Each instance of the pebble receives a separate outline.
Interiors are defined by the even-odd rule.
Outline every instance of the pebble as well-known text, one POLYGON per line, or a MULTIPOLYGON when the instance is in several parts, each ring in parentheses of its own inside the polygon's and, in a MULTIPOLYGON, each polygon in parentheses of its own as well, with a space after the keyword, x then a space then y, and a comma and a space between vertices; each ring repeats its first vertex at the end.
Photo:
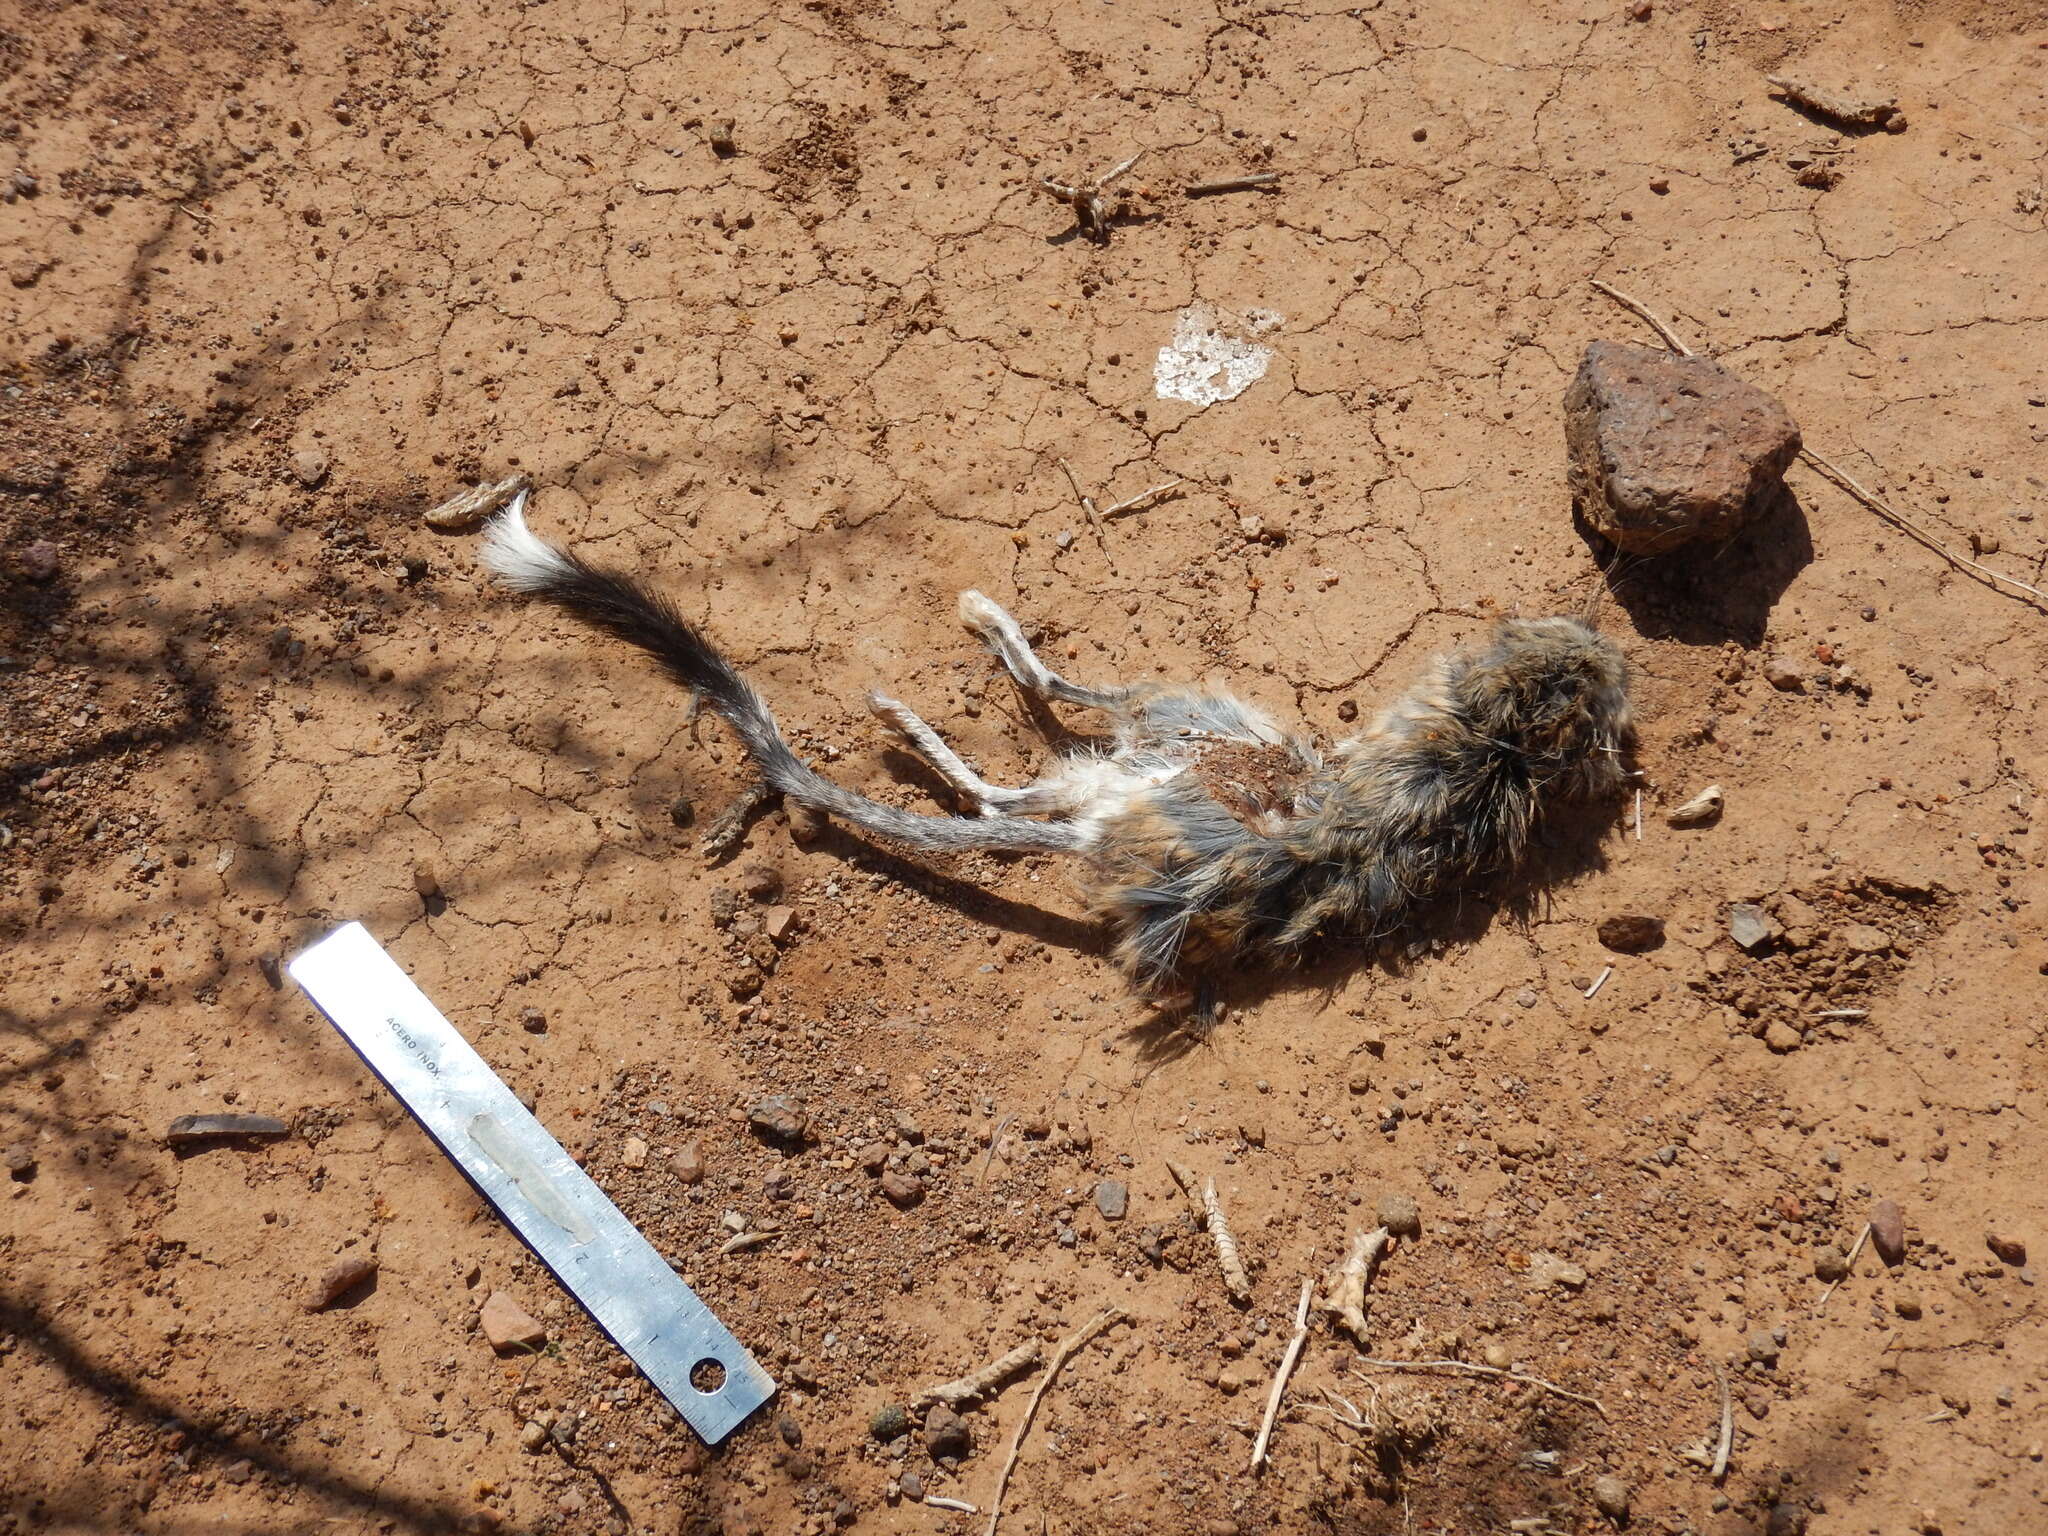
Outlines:
POLYGON ((1095 1187, 1094 1202, 1105 1220, 1115 1222, 1121 1221, 1126 1217, 1128 1206, 1128 1189, 1123 1182, 1116 1180, 1103 1180, 1095 1187))
POLYGON ((1853 952, 1860 955, 1875 955, 1884 953, 1891 948, 1892 942, 1891 936, 1872 925, 1861 923, 1852 923, 1837 930, 1838 937, 1853 952))
POLYGON ((793 934, 797 917, 795 909, 786 905, 777 905, 769 908, 763 918, 763 930, 771 941, 780 943, 793 934))
POLYGON ((950 1407, 942 1403, 932 1406, 923 1425, 927 1451, 934 1461, 966 1459, 972 1452, 972 1440, 970 1428, 964 1419, 950 1407))
POLYGON ((622 1145, 620 1157, 621 1164, 628 1168, 637 1169, 645 1167, 650 1150, 647 1142, 637 1137, 628 1137, 622 1145))
POLYGON ((291 459, 291 469, 295 478, 307 489, 314 489, 324 482, 330 471, 330 461, 327 455, 317 450, 299 450, 291 459))
POLYGON ((793 1449, 802 1447, 803 1437, 801 1426, 791 1414, 784 1413, 777 1416, 776 1425, 778 1433, 786 1445, 793 1449))
POLYGON ((333 1264, 315 1281, 301 1301, 302 1310, 311 1313, 323 1311, 343 1297, 365 1285, 377 1275, 379 1266, 376 1258, 366 1255, 342 1257, 333 1264))
POLYGON ((2017 1236, 1989 1231, 1985 1237, 1986 1246, 2001 1262, 2014 1267, 2024 1266, 2027 1261, 2027 1248, 2025 1242, 2017 1236))
POLYGON ((270 1116, 255 1114, 222 1113, 216 1114, 180 1116, 172 1122, 166 1133, 166 1143, 173 1148, 193 1147, 224 1140, 255 1138, 277 1139, 286 1136, 290 1130, 284 1121, 270 1116))
POLYGON ((412 877, 415 890, 423 901, 432 901, 443 896, 441 884, 434 866, 423 860, 414 863, 412 877))
POLYGON ((693 824, 695 817, 695 808, 693 803, 688 797, 679 797, 669 806, 669 815, 673 825, 679 828, 686 828, 693 824))
POLYGON ((1882 1261, 1889 1267, 1903 1263, 1905 1248, 1905 1238, 1902 1211, 1896 1201, 1887 1198, 1878 1200, 1872 1207, 1869 1218, 1872 1244, 1882 1261))
POLYGON ((899 1208, 908 1208, 920 1202, 925 1195, 925 1186, 922 1180, 912 1174, 891 1170, 882 1175, 881 1188, 884 1195, 899 1208))
POLYGON ((1636 953, 1653 949, 1662 944, 1665 936, 1664 921, 1658 917, 1642 914, 1622 914, 1603 919, 1596 930, 1599 942, 1608 949, 1621 953, 1636 953))
POLYGON ((1413 1196, 1400 1193, 1388 1193, 1377 1202, 1376 1213, 1378 1222, 1397 1237, 1415 1238, 1420 1236, 1422 1228, 1418 1202, 1413 1196))
POLYGON ((531 1454, 537 1454, 547 1447, 549 1439, 549 1431, 547 1425, 537 1417, 526 1421, 521 1430, 519 1439, 523 1449, 531 1454))
POLYGON ((755 1130, 772 1139, 788 1143, 802 1142, 810 1125, 807 1116, 788 1096, 776 1095, 762 1100, 749 1110, 748 1120, 755 1130))
POLYGON ((740 884, 744 892, 756 901, 765 904, 773 903, 781 894, 783 889, 783 877, 774 867, 764 864, 752 864, 740 873, 740 884))
POLYGON ((547 1018, 543 1010, 529 1006, 521 1009, 520 1020, 523 1029, 530 1034, 544 1034, 547 1029, 547 1018))
POLYGON ((496 1291, 484 1302, 479 1314, 480 1325, 490 1346, 498 1352, 535 1349, 546 1343, 546 1329, 506 1292, 496 1291))
POLYGON ((1848 1275, 1850 1267, 1846 1255, 1836 1247, 1828 1246, 1817 1250, 1814 1259, 1814 1272, 1817 1279, 1828 1284, 1837 1283, 1848 1275))
POLYGON ((1744 950, 1753 952, 1774 938, 1780 930, 1778 925, 1760 905, 1753 903, 1732 903, 1728 909, 1728 930, 1731 940, 1744 950))
POLYGON ((1799 1505, 1788 1502, 1772 1504, 1767 1514, 1765 1524, 1765 1536, 1802 1536, 1807 1527, 1808 1519, 1805 1509, 1799 1505))
POLYGON ((1772 687, 1780 691, 1798 691, 1804 688, 1806 672, 1796 658, 1781 653, 1769 658, 1764 667, 1764 676, 1772 687))
MULTIPOLYGON (((869 1433, 874 1440, 885 1443, 900 1438, 909 1432, 909 1421, 904 1408, 896 1404, 888 1404, 876 1410, 871 1416, 869 1424, 869 1433)), ((921 1497, 921 1492, 911 1493, 906 1476, 905 1491, 913 1497, 921 1497)))
POLYGON ((1523 988, 1517 992, 1514 1000, 1517 1005, 1525 1009, 1535 1008, 1539 1000, 1539 996, 1533 989, 1523 988))
POLYGON ((671 1171, 684 1185, 693 1186, 704 1180, 706 1169, 701 1153, 695 1142, 683 1144, 670 1160, 671 1171))
POLYGON ((40 584, 53 580, 59 572, 61 564, 59 547, 52 541, 45 539, 31 542, 21 552, 18 558, 21 573, 29 581, 40 584))
POLYGON ((1485 1346, 1482 1351, 1482 1361, 1491 1368, 1501 1370, 1510 1368, 1514 1358, 1511 1350, 1503 1343, 1495 1342, 1485 1346))
POLYGON ((1907 1290, 1899 1290, 1893 1294, 1892 1302, 1895 1313, 1902 1318, 1908 1320, 1918 1320, 1923 1314, 1923 1304, 1917 1293, 1907 1290))
POLYGON ((1539 1250, 1530 1254, 1528 1278, 1539 1287, 1561 1286, 1574 1291, 1587 1285, 1588 1277, 1583 1268, 1546 1251, 1539 1250))
POLYGON ((37 1156, 28 1143, 16 1143, 7 1147, 4 1154, 4 1162, 10 1177, 17 1182, 28 1182, 34 1178, 40 1165, 37 1156))
POLYGON ((921 1477, 915 1472, 907 1471, 900 1477, 899 1484, 902 1494, 913 1501, 922 1501, 925 1493, 924 1485, 921 1477))
POLYGON ((1774 1333, 1768 1330, 1755 1330, 1746 1337, 1746 1349, 1749 1359, 1759 1364, 1770 1366, 1775 1365, 1781 1355, 1781 1347, 1774 1333))
POLYGON ((1625 1522, 1629 1514, 1632 1490, 1626 1482, 1614 1475, 1604 1475, 1594 1480, 1591 1491, 1594 1504, 1601 1513, 1617 1523, 1625 1522))

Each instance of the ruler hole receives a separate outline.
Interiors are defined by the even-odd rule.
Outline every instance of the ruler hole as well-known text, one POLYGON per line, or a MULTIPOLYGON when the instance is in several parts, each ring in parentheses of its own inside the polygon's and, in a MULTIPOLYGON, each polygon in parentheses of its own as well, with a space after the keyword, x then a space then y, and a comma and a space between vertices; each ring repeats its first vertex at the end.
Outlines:
POLYGON ((700 1393, 708 1396, 718 1393, 725 1386, 726 1372, 724 1365, 718 1359, 706 1357, 691 1367, 689 1378, 691 1385, 700 1393))

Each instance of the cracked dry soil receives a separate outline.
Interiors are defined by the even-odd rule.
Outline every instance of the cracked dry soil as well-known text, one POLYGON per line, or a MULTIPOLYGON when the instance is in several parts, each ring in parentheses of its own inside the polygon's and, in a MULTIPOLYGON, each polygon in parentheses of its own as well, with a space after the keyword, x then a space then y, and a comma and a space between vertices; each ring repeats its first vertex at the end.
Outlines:
POLYGON ((733 747, 636 661, 482 587, 471 537, 430 534, 419 511, 480 476, 532 475, 537 524, 659 579, 752 668, 804 749, 845 782, 910 806, 940 803, 858 704, 885 682, 1002 780, 1042 755, 1034 722, 950 615, 966 585, 1013 605, 1076 677, 1220 677, 1330 735, 1496 611, 1578 607, 1602 582, 1569 513, 1558 401, 1586 340, 1645 337, 1586 283, 1606 277, 1788 404, 1815 444, 1986 563, 2040 582, 2048 407, 2048 60, 2041 5, 1378 5, 860 5, 19 3, 1 18, 0 394, 1 856, 0 1530, 972 1531, 986 1521, 914 1502, 915 1490, 985 1505, 1029 1383, 968 1411, 965 1460, 870 1434, 876 1411, 1121 1301, 1132 1320, 1074 1358, 1044 1402, 1005 1502, 1007 1529, 1061 1532, 1596 1532, 1625 1484, 1632 1530, 2017 1533, 2043 1524, 2048 1334, 2031 1264, 2047 1249, 2039 848, 2048 618, 1957 573, 1798 468, 1794 504, 1724 548, 1618 573, 1605 616, 1638 667, 1650 793, 1640 840, 1619 822, 1523 910, 1475 898, 1440 944, 1393 973, 1351 955, 1256 991, 1199 1043, 1147 1027, 1074 917, 1057 868, 1028 858, 922 869, 831 830, 801 846, 773 811, 716 867, 693 840, 742 785, 733 747), (696 1445, 273 970, 344 917, 361 917, 780 1378, 779 1401, 715 1451, 696 1445), (1422 1217, 1373 1282, 1373 1356, 1509 1364, 1606 1407, 1496 1378, 1380 1373, 1319 1322, 1261 1477, 1244 1467, 1301 1280, 1403 1194, 1422 1217), (1206 410, 1154 396, 1154 355, 1193 304, 1282 315, 1264 378, 1206 410), (1909 131, 1841 135, 1767 94, 1773 71, 1899 97, 1909 131), (1165 1169, 1168 1156, 1217 1181, 1254 1285, 1240 1312, 1165 1169), (1097 244, 1035 182, 1095 174, 1141 147, 1127 212, 1097 244), (284 1117, 286 1141, 173 1154, 171 1119, 234 1109, 284 1117), (474 1319, 504 1289, 548 1327, 541 1354, 494 1359, 474 1319), (1903 1212, 1902 1262, 1868 1248, 1820 1312, 1822 1284, 1880 1199, 1903 1212), (1731 1380, 1732 1467, 1720 1486, 1682 1453, 1718 1431, 1717 1368, 1731 1380), (1178 475, 1177 495, 1090 529, 1057 466, 1105 505, 1178 475), (372 1256, 377 1276, 319 1313, 297 1298, 339 1260, 372 1256), (810 1122, 800 1148, 762 1142, 745 1111, 780 1093, 810 1122), (1630 912, 1666 918, 1661 948, 1607 954, 1595 927, 1630 912), (1724 936, 1728 903, 1759 902, 1780 936, 1751 956, 1724 936), (1661 814, 1711 781, 1728 791, 1718 824, 1674 831, 1661 814), (1188 200, 1185 183, 1270 169, 1281 189, 1188 200), (729 1210, 771 1239, 721 1256, 729 1210))

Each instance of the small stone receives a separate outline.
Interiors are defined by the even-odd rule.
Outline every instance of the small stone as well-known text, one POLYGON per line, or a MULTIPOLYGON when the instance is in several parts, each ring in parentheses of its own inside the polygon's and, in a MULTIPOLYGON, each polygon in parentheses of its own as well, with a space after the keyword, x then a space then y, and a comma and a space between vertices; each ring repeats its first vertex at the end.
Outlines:
POLYGON ((547 1341, 546 1329, 505 1291, 495 1291, 486 1299, 479 1313, 480 1326, 492 1348, 499 1352, 537 1349, 547 1341))
POLYGON ((909 1208, 919 1203, 924 1198, 925 1188, 923 1181, 915 1175, 891 1169, 882 1175, 880 1183, 883 1195, 900 1208, 909 1208))
POLYGON ((2025 1242, 2017 1236, 1989 1231, 1985 1237, 1986 1246, 2001 1262, 2014 1267, 2024 1266, 2027 1262, 2027 1248, 2025 1242))
POLYGON ((856 1162, 866 1171, 872 1174, 879 1174, 887 1164, 892 1149, 888 1143, 877 1140, 863 1145, 855 1154, 856 1162))
POLYGON ((1833 1284, 1845 1279, 1851 1269, 1846 1256, 1839 1248, 1828 1246, 1817 1250, 1814 1259, 1814 1271, 1816 1278, 1824 1283, 1833 1284))
MULTIPOLYGON (((868 1431, 874 1440, 885 1443, 901 1438, 909 1432, 909 1423, 905 1408, 896 1404, 887 1404, 875 1410, 870 1419, 868 1431)), ((915 1493, 911 1490, 905 1477, 905 1493, 914 1498, 922 1498, 921 1489, 915 1493)))
POLYGON ((764 864, 754 864, 741 871, 740 878, 741 889, 750 897, 761 904, 773 903, 783 891, 783 878, 780 872, 771 866, 764 864))
POLYGON ((923 1423, 927 1453, 936 1461, 948 1459, 963 1460, 972 1453, 971 1431, 965 1420, 949 1406, 942 1403, 933 1406, 923 1423))
POLYGON ((1529 1255, 1528 1278, 1539 1287, 1547 1288, 1557 1286, 1572 1290, 1582 1289, 1588 1283, 1588 1276, 1583 1268, 1546 1251, 1538 1250, 1529 1255))
POLYGON ((808 1116, 787 1096, 775 1095, 760 1101, 748 1113, 749 1124, 760 1134, 770 1139, 786 1143, 802 1143, 809 1128, 808 1116))
POLYGON ((804 804, 785 802, 785 813, 792 839, 801 845, 812 843, 823 834, 829 820, 823 812, 804 804))
POLYGON ((302 486, 308 489, 317 488, 328 476, 330 465, 327 455, 317 450, 308 449, 299 451, 293 455, 291 462, 292 473, 302 486))
POLYGON ((1094 1201, 1098 1210, 1107 1221, 1120 1222, 1126 1217, 1128 1206, 1128 1189, 1123 1182, 1115 1180, 1103 1180, 1095 1187, 1094 1201))
POLYGON ((363 1255, 343 1257, 332 1265, 315 1281, 301 1301, 302 1310, 310 1313, 322 1311, 369 1282, 378 1274, 378 1262, 374 1257, 363 1255))
POLYGON ((1905 1250, 1905 1238, 1902 1212, 1897 1202, 1887 1198, 1878 1200, 1872 1207, 1869 1218, 1872 1245, 1880 1258, 1889 1267, 1903 1263, 1905 1250))
POLYGON ((1728 909, 1728 930, 1731 940, 1746 951, 1754 952, 1772 940, 1782 931, 1776 921, 1757 903, 1732 903, 1728 909))
POLYGON ((537 1417, 526 1421, 521 1430, 519 1438, 522 1448, 530 1454, 537 1454, 546 1448, 550 1438, 548 1425, 537 1417))
POLYGON ((173 1121, 165 1134, 168 1146, 181 1149, 221 1141, 249 1139, 279 1139, 289 1134, 289 1127, 281 1120, 267 1115, 225 1113, 182 1116, 173 1121))
POLYGON ((1361 1071, 1350 1074, 1347 1085, 1349 1092, 1355 1095, 1363 1095, 1371 1092, 1372 1080, 1368 1072, 1361 1071))
POLYGON ((1669 178, 1659 176, 1651 178, 1648 184, 1651 191, 1659 196, 1668 194, 1670 187, 1669 178))
POLYGON ((625 1167, 633 1169, 645 1168, 650 1149, 647 1142, 637 1137, 628 1137, 622 1145, 620 1155, 620 1162, 625 1167))
POLYGON ((1396 1237, 1415 1238, 1420 1236, 1422 1227, 1418 1203, 1413 1196, 1401 1193, 1389 1193, 1381 1197, 1376 1206, 1377 1221, 1396 1237))
POLYGON ((1605 918, 1598 926, 1597 935, 1602 946, 1620 953, 1638 953, 1656 948, 1665 941, 1664 920, 1655 916, 1639 914, 1627 914, 1605 918))
POLYGON ((444 895, 435 867, 427 861, 419 861, 414 864, 412 877, 415 890, 423 901, 433 901, 444 895))
POLYGON ((1534 1008, 1540 999, 1538 994, 1533 989, 1523 988, 1516 993, 1514 1000, 1517 1005, 1525 1009, 1534 1008))
POLYGON ((32 583, 42 584, 53 580, 59 572, 61 564, 59 547, 52 541, 45 539, 31 542, 21 551, 18 560, 22 575, 32 583))
POLYGON ((686 797, 679 797, 669 806, 669 815, 673 825, 679 828, 686 828, 692 825, 695 819, 695 808, 693 802, 686 797))
POLYGON ((771 906, 763 917, 763 931, 772 942, 781 943, 793 936, 797 918, 796 910, 786 905, 771 906))
POLYGON ((693 1186, 701 1182, 706 1174, 705 1164, 697 1145, 692 1141, 681 1146, 670 1160, 670 1170, 685 1186, 693 1186))
POLYGON ((1496 1341, 1485 1346, 1481 1353, 1483 1363, 1496 1370, 1506 1370, 1512 1366, 1514 1357, 1512 1351, 1504 1344, 1496 1341))
POLYGON ((1614 1475, 1604 1475, 1595 1479, 1591 1491, 1593 1501, 1599 1512, 1617 1523, 1625 1523, 1629 1515, 1632 1490, 1626 1482, 1614 1475))
POLYGON ((1777 400, 1705 358, 1677 356, 1662 350, 1597 340, 1590 344, 1564 399, 1571 492, 1587 521, 1609 542, 1631 553, 1658 554, 1702 538, 1723 540, 1749 521, 1778 486, 1801 445, 1798 426, 1777 400))
POLYGON ((1902 1289, 1893 1293, 1892 1303, 1895 1313, 1902 1318, 1908 1320, 1918 1320, 1923 1314, 1923 1305, 1917 1293, 1902 1289))
POLYGON ((1803 689, 1806 678, 1806 672, 1797 659, 1780 653, 1766 660, 1764 668, 1765 679, 1774 688, 1780 691, 1798 691, 1803 689))
POLYGON ((912 1500, 921 1502, 926 1494, 923 1480, 915 1471, 906 1471, 899 1480, 899 1485, 904 1496, 912 1500))
POLYGON ((1802 1032, 1780 1020, 1771 1023, 1767 1028, 1763 1037, 1766 1045, 1774 1053, 1787 1054, 1799 1048, 1803 1041, 1802 1032))
POLYGON ((39 1166, 39 1160, 33 1149, 26 1143, 16 1143, 7 1147, 4 1154, 4 1162, 10 1178, 17 1182, 28 1182, 34 1179, 39 1166))
POLYGON ((547 1031, 548 1021, 544 1011, 536 1007, 529 1006, 521 1008, 520 1021, 523 1029, 530 1034, 542 1034, 547 1031))
POLYGON ((1863 923, 1851 923, 1837 930, 1838 936, 1851 951, 1860 955, 1875 955, 1884 953, 1891 948, 1892 940, 1890 935, 1872 925, 1863 923))
POLYGON ((925 1138, 925 1132, 917 1120, 906 1111, 899 1110, 893 1118, 892 1123, 897 1136, 908 1143, 922 1143, 925 1138))
POLYGON ((787 1413, 777 1415, 776 1425, 778 1433, 786 1445, 793 1449, 801 1448, 803 1441, 803 1436, 800 1424, 793 1416, 787 1413))
POLYGON ((1756 1330, 1747 1335, 1746 1350, 1751 1361, 1768 1366, 1774 1366, 1780 1357, 1781 1347, 1774 1333, 1769 1330, 1756 1330))

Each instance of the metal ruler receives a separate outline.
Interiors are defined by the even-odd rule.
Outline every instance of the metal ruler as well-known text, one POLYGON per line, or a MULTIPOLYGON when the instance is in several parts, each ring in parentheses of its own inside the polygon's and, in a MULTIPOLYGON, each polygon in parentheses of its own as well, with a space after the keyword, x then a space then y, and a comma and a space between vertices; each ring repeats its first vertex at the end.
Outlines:
POLYGON ((706 1442, 718 1443, 774 1394, 775 1384, 732 1334, 584 1172, 362 926, 352 922, 297 956, 288 967, 290 975, 473 1185, 706 1442))

